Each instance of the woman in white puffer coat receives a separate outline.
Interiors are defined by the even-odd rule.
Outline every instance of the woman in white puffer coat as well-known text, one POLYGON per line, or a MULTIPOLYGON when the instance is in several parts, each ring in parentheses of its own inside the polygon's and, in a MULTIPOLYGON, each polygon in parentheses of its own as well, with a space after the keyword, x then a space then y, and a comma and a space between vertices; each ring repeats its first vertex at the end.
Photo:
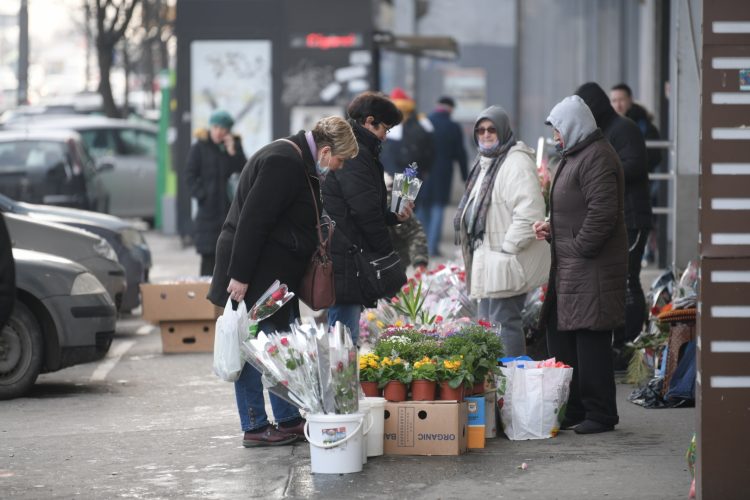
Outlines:
POLYGON ((546 242, 536 240, 532 226, 534 222, 545 218, 545 204, 534 160, 534 151, 523 143, 515 139, 507 113, 500 106, 491 106, 482 112, 475 122, 474 137, 479 153, 473 164, 454 222, 457 242, 461 245, 466 269, 467 288, 472 299, 478 299, 478 317, 500 325, 506 356, 518 356, 526 353, 521 314, 527 293, 544 283, 548 277, 550 265, 550 249, 546 242))

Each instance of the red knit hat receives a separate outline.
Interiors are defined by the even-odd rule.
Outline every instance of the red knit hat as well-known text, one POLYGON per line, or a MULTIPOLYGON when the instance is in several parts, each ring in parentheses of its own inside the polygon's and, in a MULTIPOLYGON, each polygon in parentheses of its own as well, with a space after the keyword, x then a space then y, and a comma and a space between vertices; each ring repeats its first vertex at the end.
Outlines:
POLYGON ((410 96, 401 88, 400 87, 396 87, 391 91, 390 98, 396 100, 394 99, 403 100, 412 100, 410 96))

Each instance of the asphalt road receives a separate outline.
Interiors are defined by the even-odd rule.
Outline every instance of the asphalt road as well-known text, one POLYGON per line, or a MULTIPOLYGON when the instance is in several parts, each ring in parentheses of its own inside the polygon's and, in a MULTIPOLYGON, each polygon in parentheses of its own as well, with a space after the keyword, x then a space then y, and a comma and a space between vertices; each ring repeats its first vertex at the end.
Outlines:
MULTIPOLYGON (((0 402, 0 498, 40 499, 179 498, 464 498, 551 499, 686 499, 690 478, 684 455, 695 426, 694 409, 647 410, 625 401, 632 387, 618 384, 618 400, 621 422, 615 432, 582 437, 568 430, 554 439, 531 441, 488 440, 487 447, 459 457, 414 457, 386 456, 370 458, 362 473, 347 475, 310 474, 309 444, 301 443, 279 448, 243 449, 232 385, 218 380, 211 372, 211 354, 162 354, 159 330, 135 316, 121 319, 109 356, 100 361, 41 376, 28 397, 0 402)), ((177 239, 149 232, 148 239, 154 253, 153 279, 192 274, 199 262, 192 249, 183 249, 177 239)))

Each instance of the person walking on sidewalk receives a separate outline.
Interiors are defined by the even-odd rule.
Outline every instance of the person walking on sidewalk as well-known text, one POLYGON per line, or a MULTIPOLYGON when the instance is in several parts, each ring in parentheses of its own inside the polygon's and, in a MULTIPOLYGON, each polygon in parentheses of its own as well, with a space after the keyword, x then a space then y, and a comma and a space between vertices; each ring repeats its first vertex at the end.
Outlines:
POLYGON ((191 146, 185 171, 187 185, 190 191, 191 197, 197 199, 198 209, 194 224, 194 241, 197 253, 201 254, 200 276, 211 276, 214 270, 216 243, 230 206, 230 198, 227 192, 227 182, 232 174, 241 171, 247 159, 242 148, 240 137, 230 133, 234 121, 227 111, 217 110, 212 113, 209 120, 210 129, 199 129, 195 134, 197 141, 191 146))
POLYGON ((612 330, 624 324, 625 302, 625 280, 627 268, 627 238, 624 220, 624 178, 618 155, 598 128, 589 108, 579 96, 571 96, 564 99, 552 109, 546 123, 553 127, 553 136, 562 157, 556 171, 550 195, 550 219, 534 222, 534 229, 537 239, 549 241, 552 251, 552 263, 547 294, 540 315, 540 328, 546 329, 548 347, 551 355, 574 368, 565 420, 561 424, 562 429, 574 428, 576 433, 583 434, 611 431, 618 422, 612 354, 612 330))
MULTIPOLYGON (((223 308, 230 297, 234 302, 244 301, 249 309, 276 279, 288 285, 289 290, 296 293, 318 241, 315 202, 310 184, 316 198, 320 200, 320 178, 342 167, 345 160, 357 155, 358 147, 350 126, 342 117, 330 117, 319 120, 311 132, 302 131, 285 139, 272 142, 255 153, 240 176, 237 191, 216 245, 216 264, 208 295, 209 301, 223 308)), ((301 435, 304 422, 296 407, 271 393, 270 402, 278 429, 270 424, 266 413, 260 372, 246 363, 234 387, 243 434, 243 447, 284 445, 294 441, 301 435)), ((296 296, 272 316, 258 324, 261 331, 288 331, 290 322, 299 317, 299 304, 296 296)))
POLYGON ((470 172, 464 195, 460 202, 454 221, 457 241, 461 246, 466 270, 467 286, 471 299, 479 299, 478 316, 500 326, 505 356, 519 356, 526 353, 521 313, 527 293, 544 283, 549 271, 550 253, 548 245, 534 239, 533 222, 545 217, 545 204, 537 174, 533 150, 515 138, 507 113, 500 106, 490 106, 479 115, 474 126, 474 140, 479 152, 470 172))
POLYGON ((582 98, 590 109, 599 127, 618 155, 624 174, 624 212, 628 243, 628 259, 625 322, 623 326, 615 330, 614 344, 619 353, 618 359, 622 369, 626 367, 626 360, 622 356, 622 350, 626 342, 632 340, 640 334, 647 318, 646 302, 640 279, 640 274, 644 252, 652 224, 652 213, 648 175, 648 167, 645 141, 638 126, 632 121, 617 114, 604 90, 597 83, 589 82, 578 88, 575 94, 582 98))
POLYGON ((451 97, 445 96, 439 99, 435 110, 427 116, 434 128, 435 159, 421 189, 416 214, 427 234, 429 254, 433 257, 440 256, 439 245, 442 235, 444 207, 449 203, 452 184, 454 163, 458 164, 462 180, 466 181, 468 176, 466 151, 464 145, 463 135, 460 125, 451 119, 451 114, 455 106, 455 101, 451 97))

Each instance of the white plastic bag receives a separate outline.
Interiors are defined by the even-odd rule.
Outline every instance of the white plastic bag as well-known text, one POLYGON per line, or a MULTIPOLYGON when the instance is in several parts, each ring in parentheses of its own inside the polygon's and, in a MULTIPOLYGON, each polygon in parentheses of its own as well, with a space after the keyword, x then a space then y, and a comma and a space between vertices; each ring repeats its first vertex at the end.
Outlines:
POLYGON ((512 440, 543 439, 556 436, 565 413, 573 372, 573 368, 543 367, 535 368, 536 362, 512 363, 510 367, 501 367, 502 375, 505 379, 504 389, 502 406, 500 410, 501 419, 506 436, 512 440))
POLYGON ((228 300, 223 313, 216 321, 214 350, 213 371, 220 378, 228 382, 234 382, 239 378, 244 362, 240 349, 240 342, 244 339, 241 337, 249 331, 249 321, 244 301, 240 302, 236 311, 232 309, 231 299, 228 300))

